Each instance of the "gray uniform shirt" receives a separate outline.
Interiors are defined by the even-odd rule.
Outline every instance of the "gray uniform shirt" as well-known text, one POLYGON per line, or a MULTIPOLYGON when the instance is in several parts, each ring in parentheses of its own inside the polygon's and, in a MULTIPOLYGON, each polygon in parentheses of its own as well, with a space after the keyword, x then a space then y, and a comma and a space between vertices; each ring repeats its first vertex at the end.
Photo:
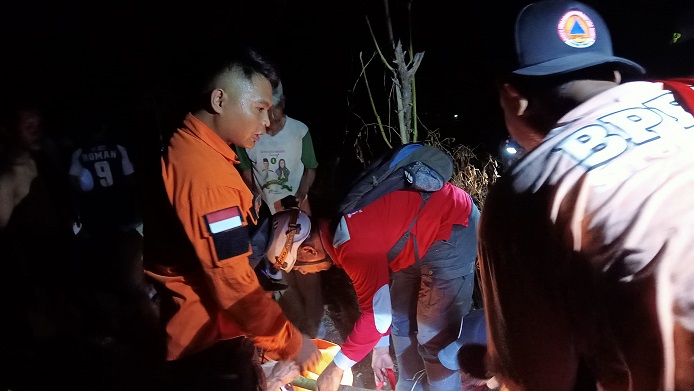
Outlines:
POLYGON ((673 95, 659 83, 633 82, 608 90, 569 112, 538 148, 528 152, 493 186, 482 211, 479 246, 485 304, 489 329, 489 348, 501 381, 512 385, 511 389, 549 389, 557 391, 574 389, 579 366, 589 370, 604 390, 674 390, 678 384, 694 385, 694 182, 694 118, 674 101, 673 95))

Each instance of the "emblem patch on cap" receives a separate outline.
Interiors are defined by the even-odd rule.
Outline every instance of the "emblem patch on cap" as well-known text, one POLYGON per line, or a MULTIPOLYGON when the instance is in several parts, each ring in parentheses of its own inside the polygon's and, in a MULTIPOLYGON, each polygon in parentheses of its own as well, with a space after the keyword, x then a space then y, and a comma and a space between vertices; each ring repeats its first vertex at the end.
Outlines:
POLYGON ((557 28, 559 36, 565 44, 575 48, 584 48, 592 46, 595 42, 596 38, 596 34, 594 25, 591 19, 582 12, 574 10, 565 13, 558 23, 557 28))

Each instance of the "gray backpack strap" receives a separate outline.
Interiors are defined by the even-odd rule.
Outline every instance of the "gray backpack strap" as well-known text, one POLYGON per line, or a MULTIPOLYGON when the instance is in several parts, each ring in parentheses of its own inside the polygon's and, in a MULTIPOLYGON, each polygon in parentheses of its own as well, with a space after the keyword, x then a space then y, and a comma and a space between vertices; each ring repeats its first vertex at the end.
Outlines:
MULTIPOLYGON (((399 239, 387 253, 387 259, 389 263, 393 261, 402 251, 405 245, 409 239, 411 235, 411 230, 415 224, 419 213, 423 208, 429 199, 432 193, 426 192, 420 192, 423 199, 421 206, 407 230, 399 239)), ((416 261, 419 261, 416 238, 413 238, 415 249, 415 253, 416 261)))

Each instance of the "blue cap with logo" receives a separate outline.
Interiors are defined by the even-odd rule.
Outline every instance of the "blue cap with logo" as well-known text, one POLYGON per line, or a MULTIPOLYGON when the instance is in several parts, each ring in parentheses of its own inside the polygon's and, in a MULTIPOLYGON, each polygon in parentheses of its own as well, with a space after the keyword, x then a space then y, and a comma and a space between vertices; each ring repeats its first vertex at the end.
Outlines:
POLYGON ((630 60, 614 56, 610 33, 603 19, 593 8, 576 1, 554 0, 543 0, 527 5, 518 15, 515 26, 516 52, 519 67, 512 73, 529 76, 545 76, 562 74, 601 64, 611 63, 617 65, 617 69, 628 74, 645 74, 644 68, 630 60))

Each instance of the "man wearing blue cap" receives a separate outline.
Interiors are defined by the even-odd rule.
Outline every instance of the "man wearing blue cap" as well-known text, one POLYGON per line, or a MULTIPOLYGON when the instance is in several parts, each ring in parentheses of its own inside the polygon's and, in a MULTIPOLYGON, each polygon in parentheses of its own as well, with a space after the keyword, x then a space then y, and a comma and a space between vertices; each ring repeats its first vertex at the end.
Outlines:
POLYGON ((527 152, 493 185, 482 212, 479 235, 479 255, 487 330, 487 377, 494 376, 505 390, 694 390, 694 196, 694 155, 688 150, 694 143, 694 118, 660 82, 635 81, 622 84, 620 79, 642 75, 645 69, 632 61, 613 55, 609 29, 595 10, 580 2, 544 0, 527 5, 517 16, 515 28, 517 63, 498 85, 500 101, 509 135, 527 152))

